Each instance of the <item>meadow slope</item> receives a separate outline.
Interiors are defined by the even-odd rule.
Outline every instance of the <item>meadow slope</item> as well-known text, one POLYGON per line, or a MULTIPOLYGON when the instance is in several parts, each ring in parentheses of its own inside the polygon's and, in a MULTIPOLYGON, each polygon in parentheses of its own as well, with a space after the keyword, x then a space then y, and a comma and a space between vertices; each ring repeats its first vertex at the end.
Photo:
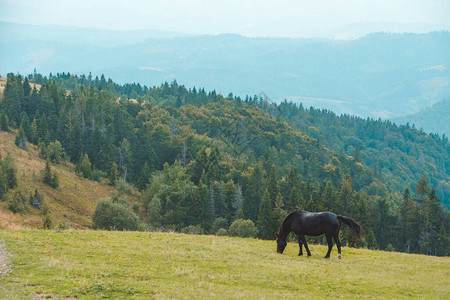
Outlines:
MULTIPOLYGON (((59 187, 55 189, 43 183, 41 172, 45 169, 45 160, 39 158, 37 146, 28 142, 28 152, 14 145, 15 132, 4 132, 0 131, 0 153, 2 158, 6 157, 7 153, 11 153, 15 160, 18 170, 17 177, 18 185, 11 194, 19 192, 27 196, 35 192, 36 189, 44 195, 44 204, 48 206, 55 226, 62 222, 73 228, 81 229, 90 227, 92 223, 91 218, 93 212, 96 204, 99 199, 112 197, 118 191, 113 187, 77 176, 75 172, 75 165, 66 161, 56 165, 52 164, 52 170, 58 174, 59 180, 59 187)), ((42 220, 41 211, 29 205, 26 212, 22 214, 14 214, 8 209, 9 201, 0 201, 0 229, 8 228, 12 229, 35 228, 42 228, 42 220)))
POLYGON ((353 298, 357 297, 370 298, 447 298, 450 286, 450 258, 348 248, 343 247, 343 259, 338 261, 336 249, 332 250, 332 259, 324 259, 325 246, 311 245, 312 257, 297 257, 298 245, 289 244, 284 255, 276 254, 274 241, 210 236, 200 236, 169 233, 83 231, 0 230, 0 241, 13 256, 11 260, 12 270, 6 275, 0 277, 0 298, 45 297, 71 298, 75 297, 85 299, 102 297, 121 298, 171 298, 182 299, 215 298, 263 299, 286 298, 353 298))

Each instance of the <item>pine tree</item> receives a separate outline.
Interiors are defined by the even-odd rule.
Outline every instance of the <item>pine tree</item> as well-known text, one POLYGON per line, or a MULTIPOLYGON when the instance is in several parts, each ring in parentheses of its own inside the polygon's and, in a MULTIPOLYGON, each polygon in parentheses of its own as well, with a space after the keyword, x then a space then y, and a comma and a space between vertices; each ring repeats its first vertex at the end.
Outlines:
POLYGON ((149 221, 151 225, 157 227, 161 226, 161 222, 162 216, 161 218, 162 210, 161 201, 158 197, 154 197, 150 202, 148 205, 147 210, 147 216, 149 221))
POLYGON ((50 135, 48 123, 45 114, 42 114, 40 119, 37 125, 38 125, 38 139, 48 145, 50 141, 50 135))
POLYGON ((0 200, 3 201, 6 199, 4 198, 9 188, 7 176, 6 172, 4 169, 3 162, 0 156, 0 200))
POLYGON ((267 181, 267 187, 269 195, 270 200, 272 205, 275 203, 277 196, 279 192, 278 185, 277 177, 277 173, 275 165, 273 164, 271 167, 267 181))
MULTIPOLYGON (((241 187, 239 184, 236 186, 236 190, 233 205, 234 213, 233 215, 236 220, 240 212, 241 213, 243 214, 242 206, 243 202, 243 199, 241 187)), ((242 217, 243 219, 243 215, 242 217)))
POLYGON ((262 200, 260 204, 259 211, 259 215, 257 225, 259 232, 259 237, 263 239, 271 239, 275 236, 276 230, 276 226, 274 229, 273 222, 273 207, 272 202, 270 198, 268 190, 266 189, 262 200))
POLYGON ((48 153, 46 145, 42 140, 39 144, 39 157, 42 159, 47 159, 48 157, 48 153))
POLYGON ((419 196, 418 203, 420 206, 424 206, 426 201, 426 197, 429 191, 428 182, 428 181, 425 175, 423 175, 416 185, 416 195, 418 195, 419 196))
POLYGON ((111 167, 110 171, 108 175, 108 177, 110 185, 111 185, 115 186, 118 180, 119 176, 118 168, 116 163, 114 161, 111 167))
POLYGON ((201 202, 200 206, 201 210, 200 217, 199 215, 198 222, 201 227, 207 231, 209 231, 211 227, 212 223, 211 221, 212 219, 212 213, 210 203, 210 197, 209 195, 210 193, 207 186, 202 179, 199 183, 199 188, 198 190, 199 196, 198 196, 201 202))
POLYGON ((151 177, 150 169, 148 166, 147 162, 145 162, 143 167, 141 171, 137 180, 136 185, 138 188, 141 191, 145 189, 147 185, 150 181, 150 175, 151 177))
POLYGON ((0 115, 0 130, 2 131, 9 132, 9 119, 6 113, 4 112, 3 111, 0 115))
POLYGON ((43 182, 54 188, 56 188, 59 186, 59 182, 58 175, 54 172, 51 171, 50 162, 49 158, 48 160, 47 158, 45 169, 44 167, 43 174, 43 182))
POLYGON ((324 211, 334 211, 335 209, 335 193, 331 181, 327 180, 325 184, 325 187, 323 192, 321 196, 321 198, 319 210, 324 211))
POLYGON ((288 195, 288 199, 286 202, 285 208, 287 212, 291 212, 295 210, 301 209, 305 210, 305 202, 303 198, 300 190, 298 186, 294 186, 291 190, 289 197, 288 195))
POLYGON ((199 150, 195 159, 188 167, 188 171, 194 184, 198 185, 199 183, 205 168, 206 168, 208 161, 208 159, 205 146, 203 148, 199 150))
POLYGON ((87 154, 85 153, 82 157, 77 165, 78 167, 78 172, 85 178, 91 179, 92 177, 92 168, 91 163, 87 154))
POLYGON ((243 203, 243 209, 245 217, 251 220, 256 223, 258 219, 260 202, 263 196, 264 192, 264 182, 263 173, 261 168, 259 164, 256 164, 249 176, 248 182, 245 187, 243 193, 244 198, 243 203))
POLYGON ((6 182, 9 189, 11 189, 17 186, 17 175, 18 169, 14 158, 9 151, 7 155, 5 158, 2 163, 2 168, 5 175, 6 182))
POLYGON ((353 203, 354 193, 353 186, 351 178, 349 174, 348 174, 343 178, 339 192, 338 201, 337 206, 339 207, 338 212, 344 214, 350 214, 351 210, 351 206, 353 203))
POLYGON ((354 152, 354 160, 357 162, 361 162, 360 149, 359 145, 356 145, 354 152))
POLYGON ((274 208, 272 213, 273 223, 276 229, 277 224, 280 224, 282 220, 286 214, 286 211, 283 209, 284 205, 283 200, 282 202, 282 197, 281 193, 278 193, 274 204, 274 208))
POLYGON ((3 99, 1 102, 1 108, 8 116, 10 124, 8 124, 15 128, 20 121, 20 116, 22 109, 23 92, 23 88, 21 80, 21 76, 16 76, 10 72, 7 76, 7 82, 5 88, 3 92, 3 99))
POLYGON ((31 131, 30 142, 34 144, 37 144, 39 138, 38 127, 36 117, 35 117, 32 122, 31 127, 31 131))
POLYGON ((25 136, 28 141, 31 139, 31 129, 30 122, 28 116, 25 112, 23 112, 20 124, 20 129, 21 127, 24 131, 25 136))
POLYGON ((27 145, 27 140, 25 134, 25 133, 22 127, 20 127, 16 136, 15 141, 15 145, 25 150, 28 150, 27 145))

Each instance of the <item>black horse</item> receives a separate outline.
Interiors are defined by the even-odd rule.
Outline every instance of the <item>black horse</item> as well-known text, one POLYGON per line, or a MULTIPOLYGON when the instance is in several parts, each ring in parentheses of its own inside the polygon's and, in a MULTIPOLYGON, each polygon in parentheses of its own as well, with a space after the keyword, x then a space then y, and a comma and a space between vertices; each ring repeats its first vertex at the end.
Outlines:
POLYGON ((341 259, 341 244, 339 238, 339 234, 341 223, 342 221, 350 227, 358 238, 362 237, 362 228, 360 224, 351 218, 334 214, 330 212, 322 212, 314 213, 303 211, 294 211, 287 215, 282 222, 278 233, 276 234, 277 238, 277 252, 282 254, 287 244, 286 238, 291 231, 298 235, 299 241, 299 246, 300 250, 299 255, 303 255, 302 246, 302 242, 304 245, 308 256, 312 256, 304 235, 317 236, 325 233, 328 245, 328 251, 325 258, 329 258, 333 246, 332 237, 334 239, 338 249, 338 258, 341 259))

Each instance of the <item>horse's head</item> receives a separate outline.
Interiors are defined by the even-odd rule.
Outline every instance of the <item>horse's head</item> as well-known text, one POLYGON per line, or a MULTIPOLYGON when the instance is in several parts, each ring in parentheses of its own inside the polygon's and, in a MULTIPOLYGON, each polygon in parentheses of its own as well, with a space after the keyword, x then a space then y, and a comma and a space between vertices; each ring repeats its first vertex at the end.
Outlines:
POLYGON ((277 253, 283 254, 281 253, 283 253, 285 248, 287 245, 287 243, 285 239, 280 238, 279 234, 276 234, 277 249, 277 253))

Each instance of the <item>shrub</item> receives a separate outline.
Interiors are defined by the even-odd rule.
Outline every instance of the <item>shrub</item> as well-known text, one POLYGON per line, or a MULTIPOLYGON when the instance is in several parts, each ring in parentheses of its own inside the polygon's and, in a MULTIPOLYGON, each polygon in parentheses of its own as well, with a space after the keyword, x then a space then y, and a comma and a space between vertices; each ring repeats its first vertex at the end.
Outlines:
POLYGON ((44 206, 42 210, 43 224, 43 229, 52 229, 53 227, 53 219, 50 214, 48 206, 44 206))
POLYGON ((66 155, 62 146, 59 141, 55 141, 50 143, 47 148, 47 153, 49 158, 51 162, 59 164, 61 160, 62 159, 66 157, 66 155))
POLYGON ((138 217, 132 210, 132 209, 120 203, 115 203, 108 199, 103 199, 98 202, 94 211, 92 219, 93 219, 93 226, 95 229, 118 230, 139 230, 141 221, 138 217))
POLYGON ((219 229, 224 229, 226 230, 229 226, 228 227, 228 222, 225 218, 221 217, 219 218, 218 218, 213 222, 211 230, 212 233, 215 234, 217 233, 219 229))
POLYGON ((107 175, 107 173, 103 171, 97 169, 93 169, 92 174, 92 179, 98 182, 100 182, 101 178, 106 177, 107 175))
POLYGON ((219 228, 221 229, 217 230, 216 235, 219 236, 226 236, 228 235, 228 231, 224 228, 219 228))
POLYGON ((19 213, 21 214, 25 212, 26 211, 26 207, 27 201, 26 197, 21 194, 23 193, 17 192, 10 198, 8 208, 14 213, 19 213))
POLYGON ((258 234, 258 229, 257 229, 255 224, 250 220, 237 219, 230 225, 229 232, 230 236, 235 236, 244 237, 246 238, 251 237, 255 238, 258 234))

